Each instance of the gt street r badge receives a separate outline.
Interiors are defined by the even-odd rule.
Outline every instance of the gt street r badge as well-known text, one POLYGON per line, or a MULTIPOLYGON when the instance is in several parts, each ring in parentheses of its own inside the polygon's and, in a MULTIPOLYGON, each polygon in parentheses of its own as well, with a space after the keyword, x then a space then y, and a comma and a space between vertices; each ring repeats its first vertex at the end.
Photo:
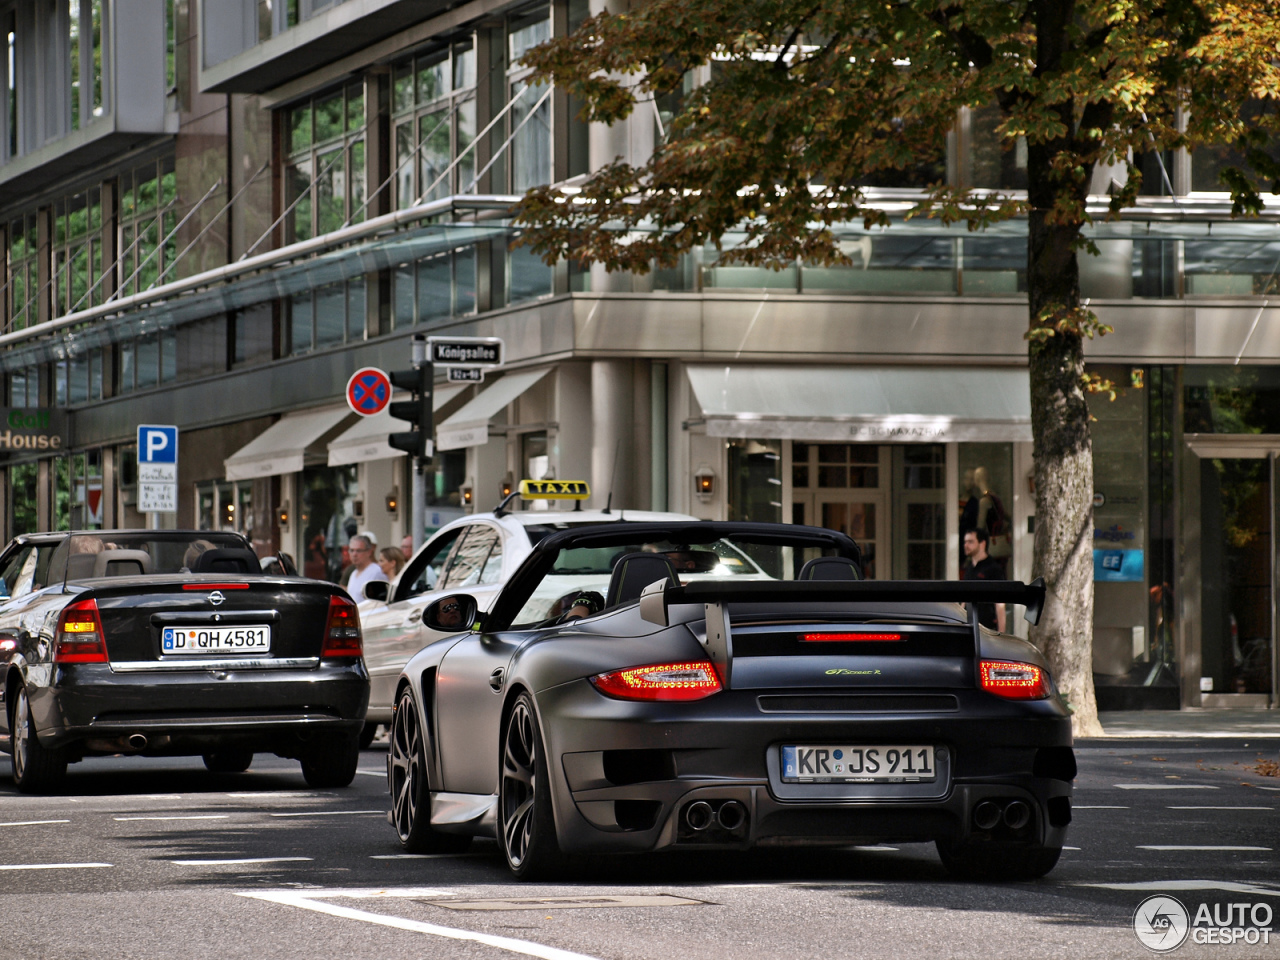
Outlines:
POLYGON ((219 591, 215 590, 208 595, 209 602, 216 606, 220 605, 225 600, 225 596, 219 591))

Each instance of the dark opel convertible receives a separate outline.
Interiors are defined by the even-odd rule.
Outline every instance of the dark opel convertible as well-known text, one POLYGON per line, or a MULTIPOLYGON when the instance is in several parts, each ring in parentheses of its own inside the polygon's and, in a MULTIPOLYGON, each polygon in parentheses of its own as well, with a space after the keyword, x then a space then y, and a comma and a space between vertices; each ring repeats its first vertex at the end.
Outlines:
POLYGON ((1038 878, 1054 868, 1064 842, 1075 770, 1069 715, 1037 647, 980 626, 973 603, 1019 603, 1036 619, 1045 598, 1042 583, 864 582, 855 541, 833 530, 775 524, 703 523, 620 523, 548 535, 540 541, 486 614, 465 594, 444 595, 423 614, 433 629, 471 630, 430 644, 409 661, 399 681, 388 762, 392 822, 405 849, 414 852, 459 850, 477 835, 496 836, 517 878, 559 874, 579 854, 933 841, 946 867, 959 876, 1038 878))
POLYGON ((0 658, 3 736, 0 742, 12 755, 14 782, 25 793, 54 789, 71 763, 91 755, 202 755, 209 770, 235 773, 248 768, 256 751, 299 759, 305 779, 313 786, 346 786, 354 778, 369 690, 357 608, 340 586, 293 576, 268 575, 246 539, 227 533, 134 530, 30 535, 15 539, 0 555, 0 658))

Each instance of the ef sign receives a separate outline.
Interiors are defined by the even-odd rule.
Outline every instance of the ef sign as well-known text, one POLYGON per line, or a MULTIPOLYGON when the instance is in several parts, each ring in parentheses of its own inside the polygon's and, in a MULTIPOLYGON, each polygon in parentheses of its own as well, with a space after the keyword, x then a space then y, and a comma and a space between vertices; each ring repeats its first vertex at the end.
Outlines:
POLYGON ((177 463, 178 431, 176 426, 150 425, 138 425, 137 432, 138 471, 138 499, 137 508, 139 512, 177 512, 177 463))

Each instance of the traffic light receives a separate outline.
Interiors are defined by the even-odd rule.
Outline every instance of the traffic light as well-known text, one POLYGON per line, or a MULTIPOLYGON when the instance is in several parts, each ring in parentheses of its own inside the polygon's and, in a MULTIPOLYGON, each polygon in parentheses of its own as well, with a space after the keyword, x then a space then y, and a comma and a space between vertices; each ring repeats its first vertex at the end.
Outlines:
POLYGON ((409 422, 413 428, 410 432, 392 433, 388 438, 389 445, 420 459, 428 457, 431 437, 433 432, 433 370, 429 362, 410 369, 389 371, 389 379, 395 388, 412 392, 413 400, 393 402, 389 405, 389 412, 392 418, 409 422))

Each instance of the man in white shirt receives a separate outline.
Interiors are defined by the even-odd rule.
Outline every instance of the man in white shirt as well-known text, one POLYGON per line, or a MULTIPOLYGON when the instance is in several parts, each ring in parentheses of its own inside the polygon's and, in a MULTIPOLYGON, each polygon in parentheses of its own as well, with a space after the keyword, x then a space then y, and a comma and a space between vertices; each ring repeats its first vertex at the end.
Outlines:
POLYGON ((388 581, 388 577, 375 562, 376 545, 369 536, 360 534, 351 538, 348 544, 348 553, 354 565, 347 586, 348 593, 358 603, 364 599, 364 588, 367 583, 374 581, 388 581))

